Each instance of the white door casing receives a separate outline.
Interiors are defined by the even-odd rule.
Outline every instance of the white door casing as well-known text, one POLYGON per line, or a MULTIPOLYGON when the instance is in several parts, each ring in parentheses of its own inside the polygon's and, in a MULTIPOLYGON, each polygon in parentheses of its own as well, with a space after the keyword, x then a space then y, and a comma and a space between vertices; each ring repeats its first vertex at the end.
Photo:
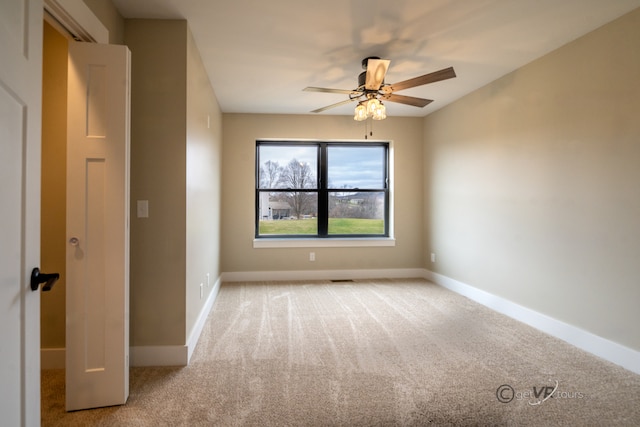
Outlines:
POLYGON ((32 292, 29 285, 31 270, 38 266, 40 253, 40 194, 41 116, 42 42, 42 2, 38 0, 1 0, 0 5, 0 244, 0 410, 2 424, 16 426, 36 426, 40 424, 40 291, 32 292))
POLYGON ((126 46, 71 42, 69 46, 67 168, 67 277, 66 324, 66 407, 67 411, 122 404, 127 401, 129 390, 129 151, 130 53, 126 46))

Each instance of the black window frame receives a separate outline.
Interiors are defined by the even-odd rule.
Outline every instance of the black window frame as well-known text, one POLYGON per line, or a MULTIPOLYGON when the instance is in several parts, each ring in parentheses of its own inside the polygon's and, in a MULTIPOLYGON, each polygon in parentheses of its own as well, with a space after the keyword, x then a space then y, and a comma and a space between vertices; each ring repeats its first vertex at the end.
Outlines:
POLYGON ((368 239, 390 238, 390 212, 392 208, 390 204, 390 190, 391 186, 390 169, 390 141, 345 141, 327 140, 309 141, 281 140, 256 140, 255 155, 255 230, 254 235, 256 239, 290 239, 294 238, 307 239, 343 239, 347 238, 368 239), (358 192, 384 193, 384 232, 380 234, 329 234, 328 230, 329 216, 329 194, 333 192, 344 192, 345 188, 334 188, 328 187, 328 160, 327 149, 332 146, 353 147, 382 147, 384 151, 382 188, 375 188, 357 189, 358 192), (290 192, 292 191, 317 193, 317 234, 260 234, 260 192, 290 192), (260 188, 260 146, 317 146, 316 179, 316 188, 285 189, 281 188, 260 188))

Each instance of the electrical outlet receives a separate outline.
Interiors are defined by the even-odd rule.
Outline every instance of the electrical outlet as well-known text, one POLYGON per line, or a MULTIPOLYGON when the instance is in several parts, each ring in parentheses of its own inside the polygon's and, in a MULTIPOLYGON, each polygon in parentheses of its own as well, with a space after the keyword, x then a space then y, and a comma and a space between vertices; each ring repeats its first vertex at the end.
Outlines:
POLYGON ((434 263, 436 262, 436 255, 435 253, 431 253, 431 262, 434 263))
POLYGON ((206 280, 207 288, 211 287, 210 286, 210 273, 207 273, 206 276, 206 280))
POLYGON ((200 285, 200 299, 202 299, 204 294, 204 285, 202 282, 200 285))
POLYGON ((309 255, 309 261, 313 262, 314 260, 315 262, 315 252, 310 252, 309 255))

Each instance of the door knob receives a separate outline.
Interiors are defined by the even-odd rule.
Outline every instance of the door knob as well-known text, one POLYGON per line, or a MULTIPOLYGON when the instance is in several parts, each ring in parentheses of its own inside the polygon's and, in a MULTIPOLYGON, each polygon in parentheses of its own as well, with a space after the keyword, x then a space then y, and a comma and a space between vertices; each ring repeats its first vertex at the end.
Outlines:
POLYGON ((78 246, 79 242, 79 239, 75 237, 73 237, 69 239, 69 243, 73 246, 78 246))
POLYGON ((59 273, 51 273, 49 274, 45 273, 41 273, 37 267, 32 270, 30 283, 32 291, 37 291, 40 284, 45 283, 42 289, 43 291, 47 291, 51 290, 52 286, 56 283, 60 276, 59 273))

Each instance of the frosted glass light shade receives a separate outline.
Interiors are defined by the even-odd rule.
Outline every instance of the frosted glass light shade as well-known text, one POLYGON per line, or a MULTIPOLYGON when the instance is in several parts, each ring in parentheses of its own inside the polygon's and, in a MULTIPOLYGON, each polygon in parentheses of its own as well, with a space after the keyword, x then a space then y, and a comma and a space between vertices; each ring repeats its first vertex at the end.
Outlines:
POLYGON ((367 119, 368 116, 366 107, 362 104, 357 104, 359 105, 355 108, 354 119, 354 120, 358 121, 362 121, 367 119))

